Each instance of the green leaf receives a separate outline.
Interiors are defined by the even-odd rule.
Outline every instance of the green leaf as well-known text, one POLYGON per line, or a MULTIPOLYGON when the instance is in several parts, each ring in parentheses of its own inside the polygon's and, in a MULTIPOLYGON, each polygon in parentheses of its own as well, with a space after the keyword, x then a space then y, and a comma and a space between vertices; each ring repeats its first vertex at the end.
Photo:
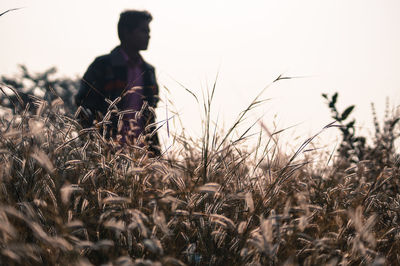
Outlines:
POLYGON ((346 119, 353 110, 355 106, 353 105, 351 106, 346 109, 345 110, 341 115, 341 119, 344 120, 346 119))
POLYGON ((336 115, 332 116, 332 118, 339 122, 343 121, 342 120, 341 118, 336 115))
POLYGON ((332 97, 330 104, 329 102, 329 107, 331 108, 335 108, 335 105, 337 101, 338 95, 338 93, 335 93, 332 97))
POLYGON ((354 128, 355 120, 354 120, 350 122, 345 126, 348 128, 354 128))

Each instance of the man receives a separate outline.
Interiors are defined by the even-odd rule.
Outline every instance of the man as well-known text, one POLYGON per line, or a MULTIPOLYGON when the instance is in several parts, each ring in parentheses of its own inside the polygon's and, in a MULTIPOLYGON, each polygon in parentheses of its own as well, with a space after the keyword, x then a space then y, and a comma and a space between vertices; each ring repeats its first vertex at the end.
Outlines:
POLYGON ((149 23, 153 20, 151 14, 145 11, 128 10, 121 13, 118 25, 118 34, 121 44, 114 49, 109 54, 97 57, 87 70, 82 79, 80 88, 75 99, 77 105, 84 107, 80 119, 83 127, 91 127, 95 121, 99 122, 103 121, 104 117, 111 114, 110 123, 101 123, 101 130, 106 129, 106 136, 116 139, 123 145, 132 144, 142 146, 147 146, 149 151, 154 155, 160 155, 158 135, 155 131, 155 117, 154 113, 158 100, 158 86, 156 80, 154 67, 144 61, 138 51, 147 49, 150 37, 149 23), (110 103, 117 100, 116 108, 110 103))

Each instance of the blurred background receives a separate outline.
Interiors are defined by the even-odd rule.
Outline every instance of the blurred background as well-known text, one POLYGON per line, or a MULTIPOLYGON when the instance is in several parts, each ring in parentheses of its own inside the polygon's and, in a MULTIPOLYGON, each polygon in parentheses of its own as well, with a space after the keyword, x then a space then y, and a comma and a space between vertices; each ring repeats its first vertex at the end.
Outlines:
MULTIPOLYGON (((357 119, 357 127, 367 133, 374 130, 370 104, 375 103, 378 117, 383 117, 388 97, 390 111, 395 111, 400 101, 400 2, 396 0, 305 0, 301 1, 289 0, 274 1, 270 0, 237 1, 217 0, 188 1, 176 0, 55 1, 44 0, 1 0, 0 13, 11 8, 23 8, 0 16, 1 47, 0 52, 0 75, 11 77, 18 72, 18 64, 24 64, 31 72, 41 72, 53 66, 57 67, 57 75, 73 78, 80 78, 95 57, 107 53, 119 44, 116 27, 120 12, 126 9, 148 10, 152 15, 150 47, 142 54, 147 61, 156 67, 162 101, 157 110, 159 121, 170 117, 175 110, 178 114, 187 133, 195 138, 201 136, 202 95, 211 89, 217 78, 215 99, 212 107, 213 119, 223 128, 228 128, 239 114, 265 87, 269 86, 261 96, 266 102, 251 113, 243 126, 251 124, 258 118, 272 131, 294 126, 283 134, 283 142, 303 141, 333 120, 321 94, 339 92, 338 107, 343 108, 355 103, 356 107, 352 115, 357 119), (298 78, 280 80, 270 85, 279 75, 298 78), (192 91, 201 100, 199 104, 183 87, 192 91)), ((331 144, 338 132, 331 129, 322 139, 331 144)), ((177 119, 172 119, 169 130, 179 132, 181 128, 177 119)), ((162 133, 165 145, 171 142, 164 126, 162 133)), ((260 130, 260 125, 255 125, 255 131, 260 130)))

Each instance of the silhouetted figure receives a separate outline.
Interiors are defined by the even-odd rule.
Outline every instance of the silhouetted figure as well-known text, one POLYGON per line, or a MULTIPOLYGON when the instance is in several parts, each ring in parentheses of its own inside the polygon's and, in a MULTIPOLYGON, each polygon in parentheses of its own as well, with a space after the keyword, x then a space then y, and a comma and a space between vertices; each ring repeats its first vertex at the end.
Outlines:
POLYGON ((118 34, 121 44, 112 50, 110 54, 97 57, 87 70, 82 79, 81 85, 75 99, 77 105, 84 108, 80 119, 83 126, 88 127, 93 126, 93 121, 101 122, 108 112, 111 116, 109 125, 105 125, 107 132, 107 137, 111 137, 119 140, 121 144, 132 144, 142 146, 148 146, 153 155, 160 155, 158 136, 155 132, 155 117, 154 110, 158 101, 158 86, 156 80, 154 67, 144 61, 138 51, 147 49, 150 37, 149 23, 153 20, 151 14, 145 11, 129 10, 121 13, 118 25, 118 34), (116 105, 117 110, 109 104, 121 96, 120 100, 116 105))

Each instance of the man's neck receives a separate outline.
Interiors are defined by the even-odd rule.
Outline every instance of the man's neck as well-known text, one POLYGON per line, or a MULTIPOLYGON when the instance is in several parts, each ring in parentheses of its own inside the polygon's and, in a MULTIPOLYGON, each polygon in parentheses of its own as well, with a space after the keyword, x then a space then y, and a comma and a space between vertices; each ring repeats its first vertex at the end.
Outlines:
POLYGON ((140 55, 138 50, 134 50, 130 49, 122 44, 121 45, 121 49, 123 49, 123 50, 128 56, 131 61, 136 62, 140 60, 140 55))

